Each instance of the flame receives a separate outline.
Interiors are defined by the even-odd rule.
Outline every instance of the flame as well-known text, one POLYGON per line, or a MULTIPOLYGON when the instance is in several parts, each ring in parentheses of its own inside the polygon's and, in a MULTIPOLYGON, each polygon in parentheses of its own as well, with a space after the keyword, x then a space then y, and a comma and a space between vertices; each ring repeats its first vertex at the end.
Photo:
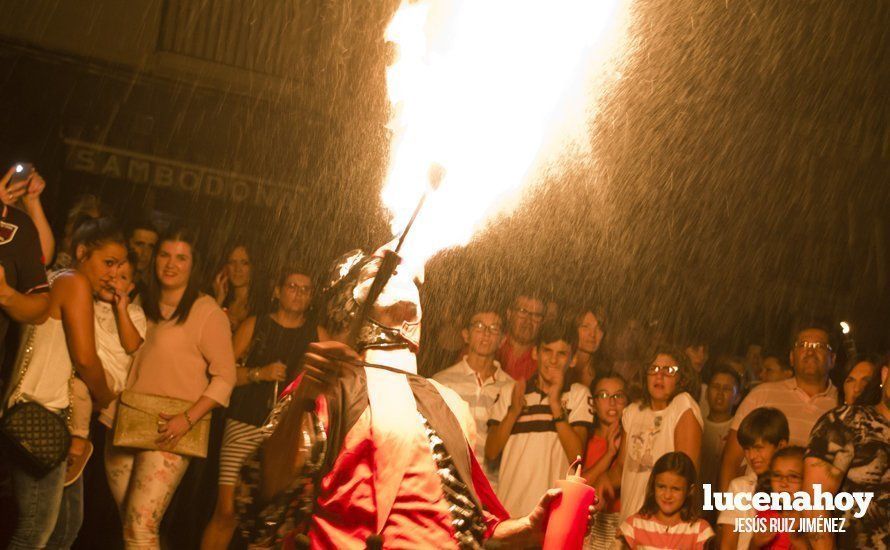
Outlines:
POLYGON ((431 0, 423 2, 404 0, 387 28, 386 39, 396 45, 398 58, 387 70, 388 95, 393 108, 391 155, 381 199, 391 212, 394 235, 403 229, 426 188, 429 169, 437 163, 446 169, 440 187, 431 193, 400 254, 408 263, 421 264, 441 249, 468 243, 476 231, 517 204, 522 189, 546 164, 568 148, 586 151, 589 114, 607 87, 602 82, 592 87, 593 75, 609 75, 598 80, 615 82, 621 74, 613 67, 621 52, 630 0, 431 0))

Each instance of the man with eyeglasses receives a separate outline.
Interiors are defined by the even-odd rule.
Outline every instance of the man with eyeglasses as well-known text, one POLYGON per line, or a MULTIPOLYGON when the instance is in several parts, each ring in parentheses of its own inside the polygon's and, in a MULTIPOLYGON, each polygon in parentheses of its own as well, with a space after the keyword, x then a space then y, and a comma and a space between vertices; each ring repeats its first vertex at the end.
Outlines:
POLYGON ((487 425, 488 411, 503 388, 512 384, 513 380, 501 367, 495 359, 495 355, 503 340, 503 322, 500 314, 492 308, 479 310, 471 316, 468 325, 460 332, 467 347, 467 354, 457 363, 433 376, 434 380, 455 391, 469 406, 476 424, 476 439, 474 450, 493 488, 497 490, 498 461, 486 461, 484 452, 488 429, 487 425))
POLYGON ((818 323, 811 323, 796 331, 790 355, 790 363, 795 372, 795 376, 786 380, 763 383, 753 388, 738 407, 729 432, 723 454, 720 477, 720 489, 725 492, 730 480, 740 475, 740 468, 744 454, 737 437, 738 426, 752 410, 762 407, 773 407, 784 413, 788 420, 790 431, 789 445, 806 446, 810 433, 818 418, 836 406, 838 397, 837 389, 830 383, 829 374, 834 365, 835 355, 831 341, 830 329, 818 323))
POLYGON ((498 352, 498 359, 503 369, 513 378, 517 380, 527 381, 537 371, 537 362, 532 356, 532 351, 535 345, 542 326, 546 311, 545 304, 542 298, 534 293, 523 293, 518 295, 508 309, 506 318, 507 322, 508 334, 498 352))

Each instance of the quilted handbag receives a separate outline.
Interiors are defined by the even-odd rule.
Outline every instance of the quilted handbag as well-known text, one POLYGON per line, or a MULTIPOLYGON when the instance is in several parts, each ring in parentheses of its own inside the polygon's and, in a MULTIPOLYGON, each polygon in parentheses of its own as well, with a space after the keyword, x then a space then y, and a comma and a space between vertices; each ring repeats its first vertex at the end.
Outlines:
MULTIPOLYGON (((160 449, 156 441, 159 436, 160 413, 171 414, 180 414, 192 406, 191 402, 179 399, 125 390, 121 395, 114 426, 113 445, 121 447, 155 450, 160 449)), ((208 414, 196 422, 171 451, 176 454, 203 458, 207 456, 210 427, 210 415, 208 414)))
POLYGON ((21 402, 8 409, 0 421, 0 432, 11 450, 25 465, 42 477, 66 459, 71 441, 65 418, 34 402, 21 402))
POLYGON ((35 402, 21 401, 21 387, 30 363, 33 350, 34 328, 30 325, 26 329, 26 340, 17 362, 21 365, 19 376, 13 395, 14 405, 5 411, 0 419, 0 435, 6 446, 24 467, 31 469, 36 474, 42 477, 66 459, 72 439, 67 426, 67 419, 62 415, 52 411, 35 402))

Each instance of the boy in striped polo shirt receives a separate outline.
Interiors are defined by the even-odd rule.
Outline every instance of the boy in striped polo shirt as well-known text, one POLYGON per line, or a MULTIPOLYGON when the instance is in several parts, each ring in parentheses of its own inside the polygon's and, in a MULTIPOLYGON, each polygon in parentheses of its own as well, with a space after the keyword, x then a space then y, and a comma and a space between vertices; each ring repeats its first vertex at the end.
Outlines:
POLYGON ((564 477, 571 461, 581 455, 593 418, 591 397, 588 388, 581 384, 565 384, 565 373, 571 359, 570 327, 553 324, 542 327, 539 344, 533 349, 533 356, 538 363, 538 370, 527 383, 520 380, 504 386, 489 411, 489 429, 485 450, 486 459, 495 460, 501 455, 498 496, 511 515, 524 515, 533 510, 542 493, 555 485, 555 481, 564 477))

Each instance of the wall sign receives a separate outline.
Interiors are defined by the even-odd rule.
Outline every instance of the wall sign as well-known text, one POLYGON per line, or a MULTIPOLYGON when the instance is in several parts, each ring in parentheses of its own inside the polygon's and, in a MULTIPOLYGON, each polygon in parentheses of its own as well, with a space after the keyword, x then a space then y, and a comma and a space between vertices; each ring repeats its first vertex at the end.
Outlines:
POLYGON ((301 185, 268 181, 263 179, 121 149, 65 138, 67 148, 65 166, 68 170, 162 188, 172 189, 185 193, 215 198, 235 203, 249 202, 262 207, 272 207, 279 206, 305 190, 301 185))

